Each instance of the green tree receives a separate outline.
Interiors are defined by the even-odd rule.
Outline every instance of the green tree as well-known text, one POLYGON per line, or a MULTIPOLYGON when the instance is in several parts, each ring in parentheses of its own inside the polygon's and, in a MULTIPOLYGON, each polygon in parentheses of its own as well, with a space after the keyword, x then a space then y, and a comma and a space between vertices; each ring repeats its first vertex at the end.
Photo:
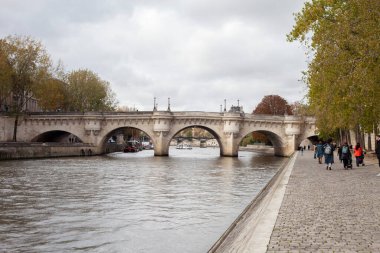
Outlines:
POLYGON ((380 66, 379 62, 380 48, 380 25, 379 21, 380 11, 380 1, 368 0, 314 0, 305 3, 304 7, 295 17, 296 23, 288 36, 289 41, 299 40, 307 45, 309 54, 312 59, 305 74, 304 79, 308 87, 307 97, 310 105, 310 110, 315 114, 317 121, 317 126, 321 133, 325 135, 335 132, 339 129, 362 129, 369 132, 373 130, 373 126, 379 126, 380 105, 379 101, 380 93, 380 66))
POLYGON ((7 73, 3 75, 11 77, 10 88, 4 94, 10 91, 12 98, 11 110, 15 115, 13 141, 17 141, 17 129, 19 117, 23 112, 27 110, 26 106, 28 102, 33 96, 34 92, 42 82, 50 77, 52 64, 50 57, 41 43, 29 37, 21 36, 9 36, 1 40, 0 47, 0 54, 3 59, 2 61, 8 67, 5 67, 7 73), (7 74, 9 70, 11 74, 7 74))
POLYGON ((110 87, 109 83, 103 80, 95 73, 89 70, 83 69, 70 72, 67 76, 65 81, 67 84, 67 103, 68 107, 67 110, 72 111, 79 111, 83 112, 88 111, 111 111, 115 110, 117 103, 115 99, 115 95, 112 91, 110 87))

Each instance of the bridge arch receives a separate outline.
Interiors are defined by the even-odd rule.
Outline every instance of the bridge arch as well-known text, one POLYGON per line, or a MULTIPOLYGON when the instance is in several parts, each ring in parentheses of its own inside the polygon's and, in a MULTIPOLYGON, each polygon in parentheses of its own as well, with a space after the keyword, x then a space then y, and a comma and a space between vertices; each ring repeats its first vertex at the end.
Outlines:
POLYGON ((61 130, 50 130, 52 131, 47 131, 39 134, 30 140, 33 142, 49 142, 68 143, 83 143, 82 139, 80 138, 76 135, 70 132, 61 130))
POLYGON ((281 133, 277 133, 277 132, 265 129, 261 129, 260 128, 256 129, 247 129, 244 131, 242 131, 242 133, 239 138, 237 138, 236 152, 238 151, 240 143, 247 135, 255 132, 263 134, 267 137, 272 144, 274 149, 274 154, 277 155, 282 156, 283 154, 283 147, 287 145, 286 144, 287 141, 283 139, 281 133))
POLYGON ((136 131, 144 133, 144 135, 148 137, 152 142, 154 142, 154 138, 152 138, 152 133, 146 133, 150 131, 147 131, 142 128, 141 128, 134 126, 127 125, 125 126, 120 126, 108 129, 106 134, 102 136, 102 137, 99 143, 100 147, 101 153, 108 153, 112 152, 121 151, 122 149, 126 144, 128 140, 124 139, 124 135, 123 131, 126 129, 130 129, 133 131, 137 130, 136 131), (114 139, 115 143, 110 144, 109 140, 113 137, 117 137, 114 139), (116 146, 114 145, 120 145, 117 147, 113 147, 111 146, 116 146))
POLYGON ((205 130, 211 134, 216 140, 218 143, 221 156, 223 153, 223 145, 221 137, 218 133, 216 129, 211 129, 213 128, 201 125, 196 124, 192 125, 189 125, 178 127, 175 128, 174 131, 171 131, 171 134, 167 136, 167 141, 165 146, 167 154, 169 154, 169 151, 170 143, 175 136, 182 131, 191 128, 199 128, 205 130))

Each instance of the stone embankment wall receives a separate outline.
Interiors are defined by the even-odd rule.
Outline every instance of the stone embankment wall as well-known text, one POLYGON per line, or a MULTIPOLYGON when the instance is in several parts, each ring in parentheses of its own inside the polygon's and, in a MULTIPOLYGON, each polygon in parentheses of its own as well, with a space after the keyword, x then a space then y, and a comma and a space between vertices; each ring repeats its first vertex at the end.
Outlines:
POLYGON ((20 159, 33 158, 45 158, 54 157, 77 156, 90 156, 95 154, 95 147, 91 145, 85 144, 71 144, 71 145, 55 143, 54 144, 46 143, 0 143, 0 160, 20 159))
POLYGON ((273 153, 274 151, 274 150, 273 146, 263 145, 257 144, 259 145, 247 145, 246 147, 242 146, 239 147, 239 150, 243 151, 247 151, 264 152, 273 153))

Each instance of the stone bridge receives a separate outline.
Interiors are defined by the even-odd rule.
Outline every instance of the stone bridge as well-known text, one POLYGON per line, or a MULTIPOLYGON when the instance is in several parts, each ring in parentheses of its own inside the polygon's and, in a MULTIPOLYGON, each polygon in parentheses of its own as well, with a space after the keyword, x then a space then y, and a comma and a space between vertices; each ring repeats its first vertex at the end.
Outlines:
MULTIPOLYGON (((292 154, 303 140, 315 135, 315 119, 310 117, 262 115, 253 115, 240 112, 193 112, 149 111, 151 112, 99 113, 94 112, 86 113, 33 113, 23 116, 19 121, 17 140, 25 142, 60 142, 59 137, 68 134, 74 135, 83 142, 93 146, 92 154, 101 154, 106 153, 107 140, 123 128, 136 128, 146 133, 151 139, 154 145, 154 155, 159 156, 169 156, 169 145, 172 138, 178 133, 186 128, 197 127, 204 129, 211 133, 219 143, 221 156, 237 156, 240 141, 247 135, 253 132, 259 132, 265 134, 273 144, 275 156, 288 156, 292 154)), ((8 141, 12 140, 14 118, 2 116, 0 120, 1 126, 0 141, 8 141)))

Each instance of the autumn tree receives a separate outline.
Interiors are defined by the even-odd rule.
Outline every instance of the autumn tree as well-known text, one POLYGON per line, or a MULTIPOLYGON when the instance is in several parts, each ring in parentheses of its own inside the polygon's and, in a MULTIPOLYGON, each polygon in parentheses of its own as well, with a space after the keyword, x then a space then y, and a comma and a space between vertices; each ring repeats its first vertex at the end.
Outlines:
MULTIPOLYGON (((291 107, 285 99, 278 95, 266 95, 260 102, 253 111, 253 114, 260 114, 281 115, 292 115, 292 109, 291 107)), ((268 143, 270 142, 268 138, 267 138, 265 134, 257 132, 253 132, 252 135, 252 140, 255 142, 268 143)))
POLYGON ((15 36, 9 36, 1 40, 0 46, 1 68, 6 70, 1 76, 7 79, 10 75, 10 82, 8 87, 4 84, 8 89, 3 90, 5 95, 10 92, 12 99, 11 110, 15 115, 13 141, 17 141, 17 127, 20 114, 26 110, 26 105, 33 96, 34 92, 42 81, 48 79, 50 75, 52 63, 50 57, 41 43, 29 37, 15 36))
POLYGON ((310 110, 315 114, 317 121, 317 126, 321 133, 327 135, 339 129, 363 129, 368 132, 372 131, 374 127, 379 125, 380 119, 380 105, 379 101, 380 93, 380 25, 379 21, 380 15, 380 1, 368 0, 315 0, 306 2, 303 8, 295 17, 296 22, 288 37, 289 41, 299 40, 308 47, 311 59, 304 77, 308 90, 307 96, 310 106, 310 110))
POLYGON ((108 82, 103 80, 95 73, 87 69, 79 69, 71 72, 67 74, 65 81, 67 85, 66 87, 67 91, 68 106, 67 111, 79 111, 83 112, 90 111, 111 111, 115 110, 117 103, 115 99, 115 95, 112 91, 108 82))
MULTIPOLYGON (((12 66, 11 66, 6 53, 4 49, 5 49, 5 43, 7 43, 3 40, 0 40, 0 105, 1 105, 5 104, 5 100, 9 98, 11 94, 12 90, 12 66)), ((11 108, 6 108, 7 110, 11 108)))
POLYGON ((41 82, 35 91, 34 94, 38 100, 38 104, 40 108, 44 111, 57 111, 64 110, 67 106, 68 94, 66 84, 62 81, 58 79, 54 78, 50 78, 41 82))
POLYGON ((290 104, 291 112, 292 110, 292 115, 301 116, 311 116, 315 115, 310 111, 309 105, 306 104, 300 101, 293 102, 295 103, 290 104))
POLYGON ((261 101, 254 110, 252 114, 261 114, 280 115, 284 115, 286 114, 291 115, 292 113, 291 107, 285 99, 278 95, 266 95, 261 101))

